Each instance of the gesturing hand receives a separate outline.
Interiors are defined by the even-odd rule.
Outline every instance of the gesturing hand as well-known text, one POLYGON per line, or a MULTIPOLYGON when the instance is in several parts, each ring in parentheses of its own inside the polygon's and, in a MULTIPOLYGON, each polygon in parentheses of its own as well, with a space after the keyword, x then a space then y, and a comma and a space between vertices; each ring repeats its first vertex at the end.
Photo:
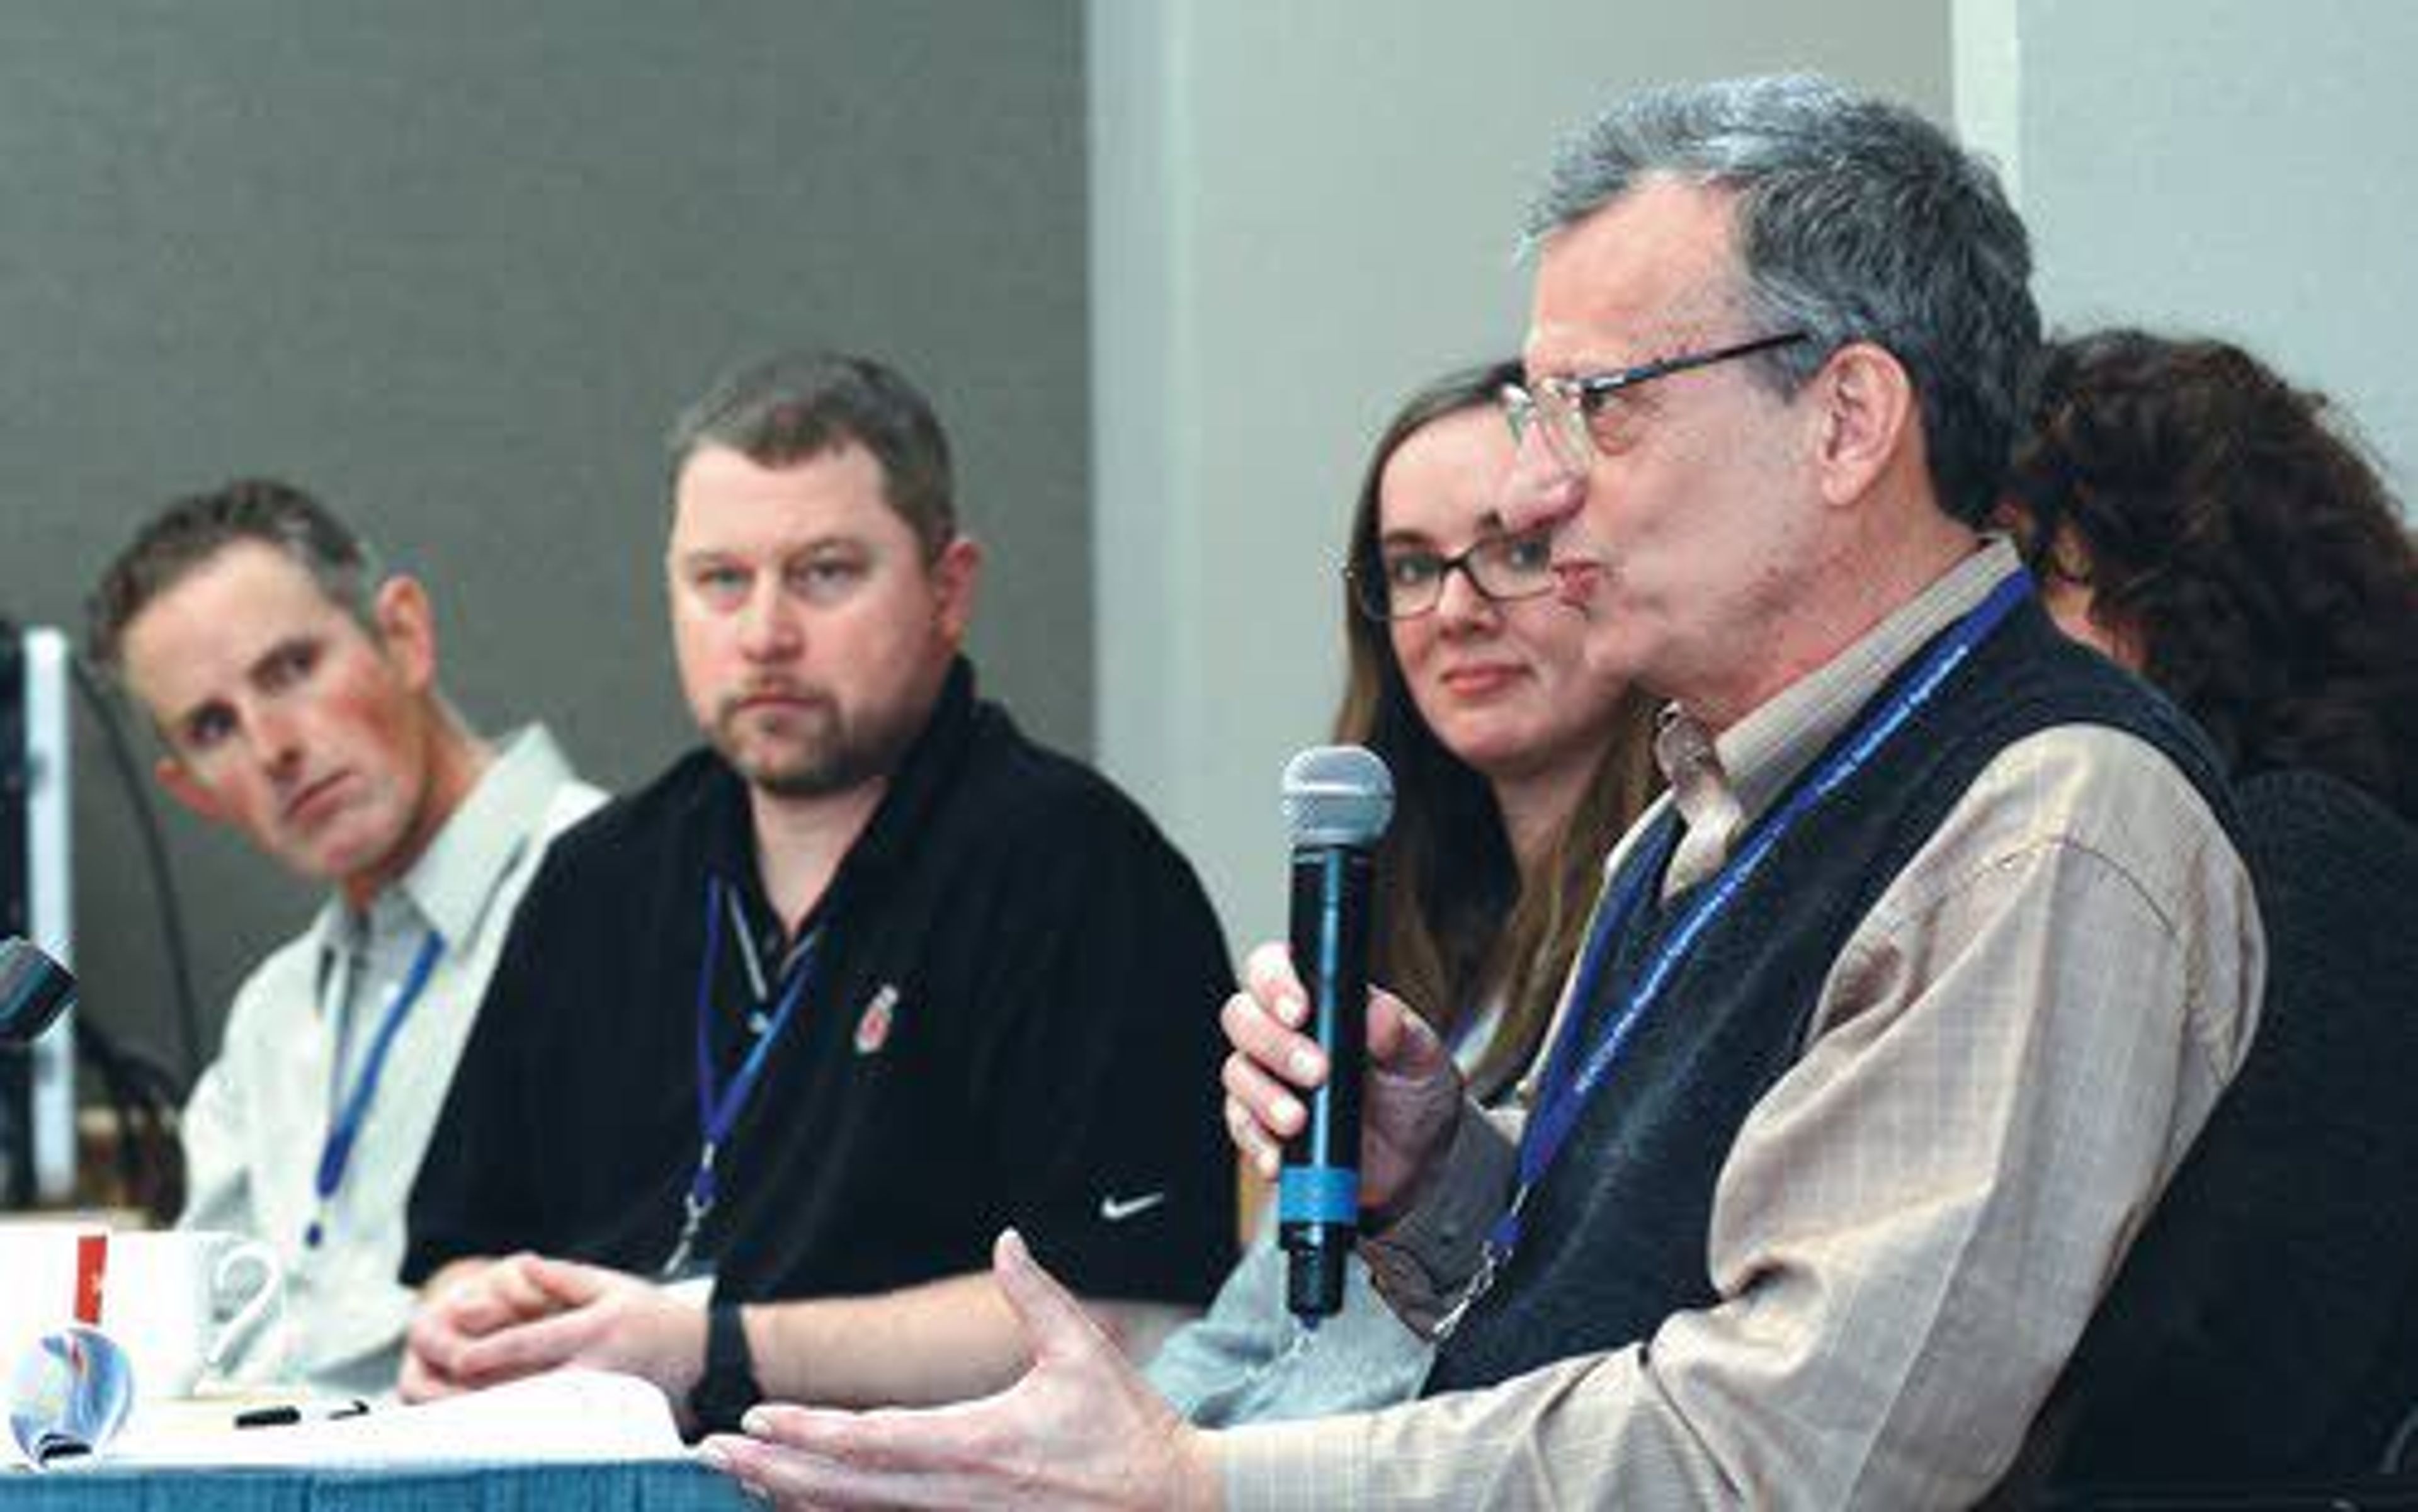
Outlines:
POLYGON ((1182 1422, 1155 1394, 1073 1298, 1036 1264, 1012 1229, 994 1245, 993 1274, 1022 1326, 1033 1363, 1015 1386, 990 1397, 944 1408, 853 1413, 792 1406, 758 1406, 745 1417, 746 1436, 715 1436, 699 1450, 705 1461, 789 1508, 1211 1508, 1220 1498, 1210 1439, 1182 1422))

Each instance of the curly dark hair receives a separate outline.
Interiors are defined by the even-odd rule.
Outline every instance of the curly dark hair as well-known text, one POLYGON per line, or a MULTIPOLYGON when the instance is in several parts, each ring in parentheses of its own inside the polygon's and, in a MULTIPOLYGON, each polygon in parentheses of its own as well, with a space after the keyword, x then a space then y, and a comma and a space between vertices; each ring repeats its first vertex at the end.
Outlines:
POLYGON ((2298 389, 2238 345, 2117 329, 2056 342, 2044 349, 2030 390, 2028 436, 2016 447, 2009 486, 2034 570, 2088 587, 2092 619, 2139 647, 2142 672, 2208 729, 2238 777, 2279 768, 2316 768, 2370 791, 2405 817, 2418 815, 2418 548, 2378 469, 2321 393, 2298 389))

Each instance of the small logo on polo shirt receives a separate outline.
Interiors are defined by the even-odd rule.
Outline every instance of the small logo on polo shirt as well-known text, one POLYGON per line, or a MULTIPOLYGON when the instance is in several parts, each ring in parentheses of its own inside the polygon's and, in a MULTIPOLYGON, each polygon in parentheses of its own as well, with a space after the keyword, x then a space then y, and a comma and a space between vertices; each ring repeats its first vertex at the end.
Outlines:
POLYGON ((854 1050, 861 1056, 870 1056, 881 1050, 890 1036, 899 992, 894 984, 884 984, 872 998, 860 1016, 853 1034, 854 1050))
POLYGON ((1103 1221, 1110 1223, 1124 1222, 1159 1206, 1167 1200, 1168 1195, 1164 1188, 1127 1198, 1121 1198, 1112 1194, 1102 1196, 1097 1214, 1103 1221))

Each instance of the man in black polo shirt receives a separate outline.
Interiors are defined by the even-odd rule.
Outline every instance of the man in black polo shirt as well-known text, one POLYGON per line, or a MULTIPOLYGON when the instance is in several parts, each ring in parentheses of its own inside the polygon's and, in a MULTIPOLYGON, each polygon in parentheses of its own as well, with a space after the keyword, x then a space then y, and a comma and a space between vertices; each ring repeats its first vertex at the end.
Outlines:
POLYGON ((407 1397, 437 1395, 571 1362, 644 1373, 708 1423, 729 1420, 759 1392, 846 1402, 946 1400, 1005 1383, 1023 1367, 1023 1346, 985 1264, 993 1234, 1014 1224, 1120 1329, 1146 1334, 1209 1294, 1231 1260, 1231 1161, 1216 1109, 1217 1005, 1232 985, 1219 928, 1193 873, 1134 804, 1090 770, 1025 741, 1002 709, 978 699, 961 647, 981 557, 954 524, 946 443, 924 398, 895 374, 861 358, 782 359, 725 380, 687 413, 672 436, 669 594, 681 682, 710 745, 559 841, 523 904, 412 1198, 406 1280, 427 1283, 401 1384, 407 1397))

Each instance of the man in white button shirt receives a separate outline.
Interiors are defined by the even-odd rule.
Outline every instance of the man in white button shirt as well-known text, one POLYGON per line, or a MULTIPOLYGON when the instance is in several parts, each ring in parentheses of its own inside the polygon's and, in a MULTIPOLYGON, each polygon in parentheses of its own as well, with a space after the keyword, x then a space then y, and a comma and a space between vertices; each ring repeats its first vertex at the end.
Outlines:
POLYGON ((150 521, 110 566, 89 603, 91 649, 142 704, 165 746, 155 775, 186 808, 243 833, 263 854, 334 891, 308 929, 266 958, 237 989, 219 1059, 204 1073, 183 1115, 190 1196, 179 1227, 247 1233, 276 1247, 287 1275, 283 1324, 243 1351, 237 1374, 294 1377, 332 1392, 377 1393, 392 1382, 414 1293, 398 1283, 406 1199, 513 912, 547 843, 604 796, 577 779, 545 730, 531 726, 495 745, 472 731, 439 691, 434 615, 424 588, 407 575, 381 576, 366 545, 305 492, 272 481, 245 481, 174 502, 150 521))

